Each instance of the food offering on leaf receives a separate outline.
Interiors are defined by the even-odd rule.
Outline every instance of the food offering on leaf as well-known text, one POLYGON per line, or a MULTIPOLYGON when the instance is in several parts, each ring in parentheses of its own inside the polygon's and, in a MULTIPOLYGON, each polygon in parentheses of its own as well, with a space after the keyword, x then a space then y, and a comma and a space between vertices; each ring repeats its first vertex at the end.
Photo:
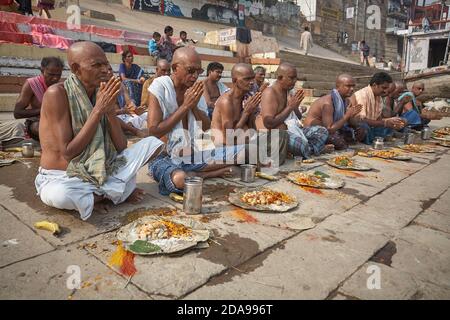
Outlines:
POLYGON ((346 156, 339 156, 333 159, 333 160, 336 165, 344 167, 351 167, 354 165, 354 161, 350 158, 346 156))
POLYGON ((284 193, 268 189, 263 189, 265 190, 258 191, 246 192, 241 196, 241 200, 246 203, 252 205, 269 205, 274 204, 279 205, 291 203, 294 201, 292 197, 284 193))
POLYGON ((411 160, 411 157, 403 155, 402 154, 401 152, 393 150, 369 150, 366 152, 359 152, 358 155, 365 157, 373 157, 390 160, 395 160, 406 161, 411 160))
POLYGON ((267 188, 260 188, 262 189, 250 190, 246 189, 235 191, 229 195, 229 200, 232 204, 245 209, 258 211, 275 212, 285 212, 298 206, 298 202, 295 197, 286 193, 267 188))
POLYGON ((139 240, 148 240, 167 239, 173 237, 177 238, 188 237, 192 236, 192 229, 187 227, 182 224, 177 223, 167 220, 162 219, 157 221, 147 222, 142 224, 137 227, 137 231, 139 240))
POLYGON ((450 127, 444 127, 442 128, 441 128, 434 130, 435 135, 436 134, 445 136, 446 135, 450 135, 450 127))
POLYGON ((442 131, 438 132, 434 131, 432 135, 432 138, 436 140, 446 141, 450 141, 450 136, 449 134, 441 133, 445 131, 442 131))
POLYGON ((301 186, 305 186, 315 188, 336 189, 340 188, 344 186, 344 182, 340 179, 332 177, 320 171, 315 171, 314 173, 310 172, 293 172, 287 175, 287 179, 292 182, 296 184, 301 186))
POLYGON ((409 144, 398 147, 405 151, 415 153, 433 153, 436 151, 432 150, 429 146, 420 145, 416 144, 409 144))
POLYGON ((185 217, 169 217, 145 216, 121 228, 117 234, 117 238, 124 243, 126 249, 136 254, 145 255, 172 253, 195 247, 208 240, 210 236, 210 231, 201 223, 193 219, 185 217))
POLYGON ((345 170, 365 171, 369 171, 373 168, 364 163, 362 163, 348 156, 338 156, 327 161, 327 164, 338 169, 345 170))

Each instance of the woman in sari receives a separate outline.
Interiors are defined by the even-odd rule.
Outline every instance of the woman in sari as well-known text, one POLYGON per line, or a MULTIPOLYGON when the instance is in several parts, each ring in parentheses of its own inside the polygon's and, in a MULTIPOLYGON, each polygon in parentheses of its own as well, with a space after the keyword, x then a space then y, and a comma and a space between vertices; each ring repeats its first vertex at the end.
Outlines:
POLYGON ((144 81, 146 80, 143 76, 143 70, 137 65, 133 63, 133 54, 127 50, 122 53, 122 59, 123 63, 119 67, 119 72, 122 82, 127 89, 130 97, 136 106, 140 106, 141 102, 142 89, 144 81))

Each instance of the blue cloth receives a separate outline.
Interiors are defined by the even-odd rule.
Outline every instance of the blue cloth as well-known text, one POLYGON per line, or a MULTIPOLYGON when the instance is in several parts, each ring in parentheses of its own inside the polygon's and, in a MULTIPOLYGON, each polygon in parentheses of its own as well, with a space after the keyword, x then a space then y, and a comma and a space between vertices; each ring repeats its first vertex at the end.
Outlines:
POLYGON ((338 91, 334 88, 331 93, 331 96, 333 104, 334 111, 333 116, 333 121, 334 123, 342 119, 343 118, 346 111, 347 106, 345 102, 342 98, 338 91))
POLYGON ((183 190, 176 187, 172 180, 172 173, 177 170, 188 172, 197 172, 202 170, 207 165, 206 163, 196 164, 183 164, 185 163, 177 164, 173 163, 169 156, 164 154, 160 154, 154 161, 148 164, 149 172, 152 176, 159 184, 159 193, 162 195, 168 195, 171 193, 175 193, 182 194, 183 190))
POLYGON ((420 114, 421 113, 421 109, 420 109, 415 96, 412 92, 404 92, 398 99, 398 101, 402 101, 404 98, 408 96, 411 97, 413 105, 413 107, 416 111, 416 112, 420 114))
MULTIPOLYGON (((123 85, 127 88, 130 98, 136 106, 141 106, 141 101, 142 91, 143 85, 139 83, 129 80, 123 80, 123 85)), ((124 74, 127 79, 138 79, 143 76, 143 71, 137 64, 132 64, 131 68, 127 69, 123 62, 119 67, 119 74, 124 74)))
POLYGON ((158 45, 156 41, 154 40, 156 39, 151 39, 148 43, 148 48, 149 52, 151 55, 157 51, 158 49, 158 45))
POLYGON ((238 146, 222 147, 218 147, 212 150, 212 151, 209 155, 206 151, 202 156, 202 160, 205 162, 197 163, 191 163, 192 158, 186 159, 180 159, 181 161, 175 161, 166 154, 161 154, 153 161, 148 166, 150 175, 159 183, 159 191, 161 195, 168 195, 171 193, 183 194, 183 190, 176 187, 172 180, 172 173, 177 170, 188 172, 198 172, 204 169, 211 160, 216 161, 220 164, 224 164, 236 160, 236 156, 240 151, 244 149, 245 145, 236 145, 238 146))
POLYGON ((213 114, 214 109, 212 108, 208 108, 207 111, 209 119, 212 120, 213 114))
MULTIPOLYGON (((337 122, 343 118, 347 109, 347 105, 346 101, 343 100, 337 89, 333 89, 331 93, 331 96, 333 104, 334 111, 333 116, 333 123, 337 122)), ((344 123, 346 124, 339 130, 342 132, 351 135, 352 139, 355 140, 355 130, 348 125, 348 123, 344 123)))
POLYGON ((302 156, 307 159, 313 155, 319 155, 322 151, 324 147, 329 135, 328 131, 325 127, 319 126, 314 126, 306 128, 302 128, 303 134, 302 136, 297 135, 289 134, 288 151, 295 156, 302 156))
POLYGON ((131 68, 127 69, 124 63, 121 63, 119 67, 119 74, 124 74, 126 78, 131 79, 138 79, 143 76, 143 70, 137 64, 133 64, 132 63, 131 68))
POLYGON ((376 137, 385 137, 392 134, 393 133, 393 129, 384 127, 370 127, 366 122, 365 124, 364 122, 359 125, 362 127, 366 130, 366 134, 365 139, 363 142, 364 144, 371 145, 376 137))
POLYGON ((420 130, 425 126, 426 126, 430 123, 430 119, 422 119, 420 115, 417 111, 412 109, 404 113, 401 117, 407 121, 407 125, 411 127, 412 129, 416 130, 420 130))

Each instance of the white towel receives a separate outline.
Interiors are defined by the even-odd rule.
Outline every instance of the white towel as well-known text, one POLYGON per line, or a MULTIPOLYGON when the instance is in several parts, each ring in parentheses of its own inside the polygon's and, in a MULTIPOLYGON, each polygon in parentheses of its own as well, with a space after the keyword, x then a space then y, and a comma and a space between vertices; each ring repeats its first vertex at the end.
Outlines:
MULTIPOLYGON (((158 99, 163 115, 163 120, 166 119, 179 108, 177 101, 176 92, 172 79, 168 76, 163 76, 155 79, 147 90, 158 99)), ((189 136, 185 136, 183 128, 182 121, 176 124, 174 128, 170 131, 168 135, 167 152, 172 156, 172 151, 177 145, 177 150, 183 146, 192 146, 194 140, 200 137, 203 132, 202 130, 201 123, 197 123, 192 111, 189 111, 188 118, 188 130, 189 136)), ((207 115, 207 108, 198 104, 198 109, 207 115)))

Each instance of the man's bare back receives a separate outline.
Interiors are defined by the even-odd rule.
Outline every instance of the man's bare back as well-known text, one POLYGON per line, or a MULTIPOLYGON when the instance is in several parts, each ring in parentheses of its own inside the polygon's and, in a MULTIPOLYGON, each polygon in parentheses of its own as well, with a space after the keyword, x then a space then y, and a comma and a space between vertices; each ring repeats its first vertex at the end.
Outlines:
POLYGON ((311 106, 308 112, 308 114, 305 120, 304 125, 305 127, 318 126, 324 126, 323 121, 323 113, 325 108, 326 110, 326 106, 332 106, 332 102, 331 95, 326 95, 316 100, 311 106))
POLYGON ((42 105, 39 129, 40 135, 40 141, 42 149, 41 162, 41 167, 45 169, 66 170, 70 160, 65 157, 64 150, 59 143, 54 143, 58 141, 57 137, 63 137, 63 141, 70 141, 73 137, 69 104, 65 88, 63 83, 59 83, 50 87, 44 96, 42 105), (55 125, 55 123, 59 123, 62 125, 55 125))
POLYGON ((242 125, 238 125, 242 117, 243 110, 243 98, 233 97, 231 90, 221 96, 217 101, 211 125, 211 129, 215 130, 214 141, 215 145, 223 145, 227 143, 226 138, 226 132, 228 128, 233 130, 240 129, 245 131, 249 129, 249 117, 247 116, 247 121, 242 123, 242 125), (218 134, 219 131, 222 134, 218 134))
POLYGON ((270 87, 263 92, 262 97, 262 104, 261 113, 257 116, 255 122, 257 130, 278 129, 286 130, 288 128, 284 122, 274 128, 267 128, 264 124, 264 117, 266 117, 268 113, 266 112, 270 110, 270 115, 274 114, 275 117, 282 112, 287 106, 287 95, 280 90, 276 90, 276 88, 270 87))

